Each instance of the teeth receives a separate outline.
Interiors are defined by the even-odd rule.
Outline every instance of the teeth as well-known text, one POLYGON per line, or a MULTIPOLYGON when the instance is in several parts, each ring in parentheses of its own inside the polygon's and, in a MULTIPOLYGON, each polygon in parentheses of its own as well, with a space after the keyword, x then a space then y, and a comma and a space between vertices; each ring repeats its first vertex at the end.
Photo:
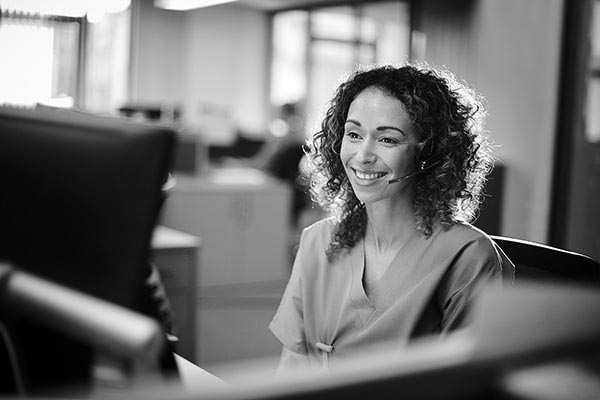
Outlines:
POLYGON ((364 173, 359 171, 355 171, 356 174, 358 178, 365 180, 370 180, 379 178, 385 175, 385 173, 364 173))

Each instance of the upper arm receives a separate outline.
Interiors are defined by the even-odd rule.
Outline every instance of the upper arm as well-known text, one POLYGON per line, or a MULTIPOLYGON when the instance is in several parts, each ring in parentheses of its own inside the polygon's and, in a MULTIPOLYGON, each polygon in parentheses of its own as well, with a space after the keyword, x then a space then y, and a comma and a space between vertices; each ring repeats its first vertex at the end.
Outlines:
POLYGON ((300 244, 294 263, 291 275, 277 310, 269 326, 270 330, 287 349, 299 354, 307 354, 304 327, 303 294, 303 265, 307 262, 308 253, 302 237, 300 244))
POLYGON ((500 284, 502 279, 502 264, 501 259, 492 242, 484 237, 466 244, 454 258, 440 286, 438 293, 442 315, 442 333, 446 333, 455 329, 463 327, 469 323, 470 312, 475 298, 487 284, 500 284))

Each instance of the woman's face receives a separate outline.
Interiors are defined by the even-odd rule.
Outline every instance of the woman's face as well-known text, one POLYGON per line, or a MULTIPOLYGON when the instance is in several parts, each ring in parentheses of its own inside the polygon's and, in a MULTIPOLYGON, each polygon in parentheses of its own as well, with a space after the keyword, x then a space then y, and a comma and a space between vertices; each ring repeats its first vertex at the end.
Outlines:
POLYGON ((414 181, 410 179, 391 184, 387 181, 409 174, 415 170, 415 153, 418 140, 413 126, 400 100, 388 95, 379 89, 371 87, 366 89, 357 96, 350 105, 345 125, 340 154, 341 160, 354 191, 359 200, 364 203, 373 203, 387 199, 395 199, 409 193, 414 181))

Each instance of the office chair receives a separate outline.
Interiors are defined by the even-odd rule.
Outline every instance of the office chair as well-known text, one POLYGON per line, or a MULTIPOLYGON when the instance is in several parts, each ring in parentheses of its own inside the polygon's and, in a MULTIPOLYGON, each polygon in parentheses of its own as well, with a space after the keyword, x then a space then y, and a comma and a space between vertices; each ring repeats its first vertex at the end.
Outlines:
POLYGON ((562 282, 577 283, 600 288, 600 263, 588 256, 578 253, 526 240, 500 236, 490 236, 494 241, 499 246, 515 265, 514 283, 520 283, 524 281, 562 282))

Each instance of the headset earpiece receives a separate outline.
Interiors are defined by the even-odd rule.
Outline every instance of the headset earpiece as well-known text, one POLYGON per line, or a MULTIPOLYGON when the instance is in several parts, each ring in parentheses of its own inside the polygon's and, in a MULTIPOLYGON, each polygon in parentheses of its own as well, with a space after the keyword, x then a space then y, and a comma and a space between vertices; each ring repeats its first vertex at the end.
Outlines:
POLYGON ((389 184, 400 182, 413 177, 439 165, 443 163, 443 162, 447 155, 441 154, 433 155, 433 147, 432 142, 433 141, 429 140, 420 145, 419 144, 418 153, 415 158, 418 166, 417 170, 411 173, 388 181, 388 185, 389 184), (425 148, 430 147, 427 149, 425 148), (427 152, 424 154, 422 153, 427 152))
POLYGON ((439 154, 435 155, 433 139, 431 138, 423 142, 419 150, 417 158, 417 164, 422 172, 423 171, 432 167, 435 163, 436 166, 443 157, 439 154))

